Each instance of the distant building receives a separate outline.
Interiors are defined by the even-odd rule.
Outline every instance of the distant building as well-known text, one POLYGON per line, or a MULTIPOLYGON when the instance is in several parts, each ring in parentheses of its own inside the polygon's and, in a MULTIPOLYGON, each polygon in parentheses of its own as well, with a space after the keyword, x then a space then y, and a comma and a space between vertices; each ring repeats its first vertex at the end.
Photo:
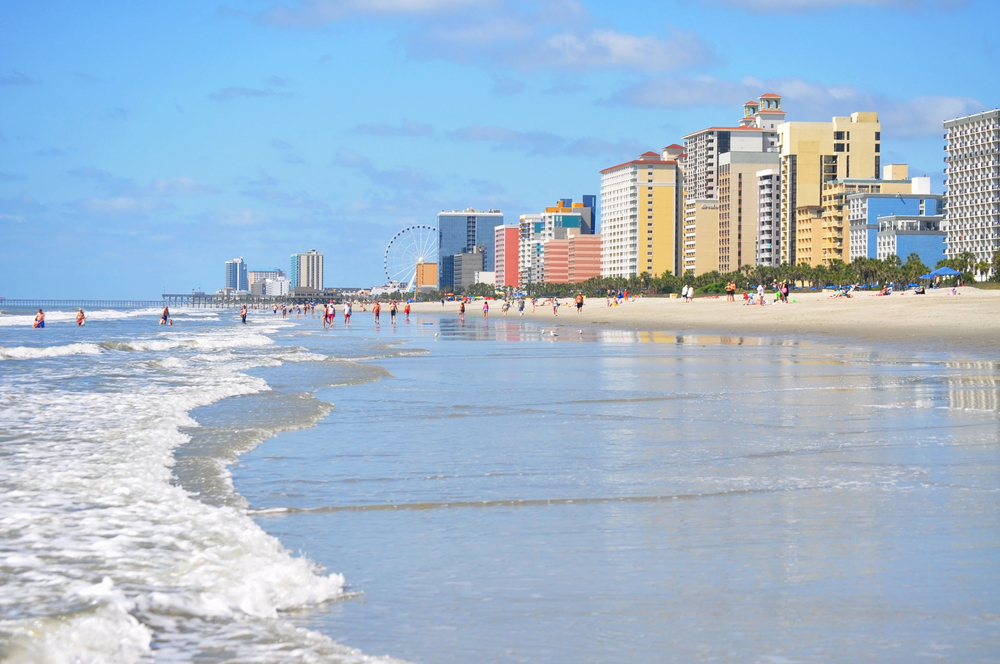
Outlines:
POLYGON ((945 229, 947 233, 947 258, 954 258, 964 252, 972 252, 977 262, 990 262, 994 253, 1000 249, 1000 152, 1000 108, 990 111, 945 121, 945 229))
POLYGON ((718 257, 719 271, 725 273, 738 270, 744 265, 755 265, 760 205, 758 198, 760 193, 757 172, 769 169, 776 171, 779 167, 780 157, 777 152, 732 150, 719 156, 719 183, 718 190, 719 206, 718 257))
POLYGON ((892 215, 879 218, 879 229, 876 236, 876 258, 883 260, 890 255, 894 255, 905 261, 910 254, 915 253, 919 255, 922 262, 931 268, 939 261, 945 258, 946 234, 941 228, 943 216, 910 216, 892 215))
POLYGON ((475 284, 487 284, 491 286, 495 286, 496 280, 496 273, 489 271, 480 271, 475 273, 475 284))
MULTIPOLYGON (((858 258, 874 258, 878 257, 877 238, 880 228, 880 218, 895 216, 939 218, 943 213, 943 196, 929 193, 929 186, 925 186, 924 178, 912 178, 911 193, 884 193, 880 192, 854 193, 846 195, 849 230, 849 260, 853 261, 858 258)), ((930 267, 934 267, 938 259, 932 263, 926 263, 930 267)), ((904 261, 907 256, 900 256, 904 261)))
POLYGON ((494 268, 496 276, 496 284, 497 288, 514 287, 518 286, 519 262, 519 225, 506 224, 495 228, 494 245, 494 268))
MULTIPOLYGON (((848 197, 857 193, 909 195, 914 187, 914 182, 909 179, 907 166, 903 164, 891 164, 883 167, 883 178, 846 178, 832 180, 823 184, 821 204, 823 211, 823 223, 813 246, 808 253, 798 257, 799 262, 807 261, 811 265, 824 265, 829 267, 834 260, 851 261, 850 243, 852 238, 848 197)), ((929 179, 919 179, 921 183, 926 183, 929 191, 929 179)))
POLYGON ((499 210, 478 211, 470 207, 464 210, 442 211, 437 215, 438 233, 438 286, 441 291, 458 287, 453 280, 455 269, 454 257, 459 254, 471 252, 476 247, 480 247, 484 265, 479 270, 494 271, 494 259, 495 227, 503 225, 503 213, 499 210))
POLYGON ((831 259, 829 251, 833 243, 824 240, 822 225, 816 226, 815 207, 822 206, 823 186, 827 183, 837 180, 878 178, 881 171, 880 158, 881 136, 878 115, 873 112, 857 112, 848 117, 834 117, 831 122, 786 122, 778 125, 779 143, 781 159, 781 212, 780 261, 795 265, 806 262, 812 267, 831 259), (798 212, 801 208, 804 212, 802 227, 807 236, 800 244, 798 212), (825 245, 829 253, 822 253, 825 245))
POLYGON ((266 279, 274 279, 285 278, 286 275, 284 271, 277 268, 271 268, 273 269, 261 270, 254 270, 248 271, 248 281, 251 288, 255 283, 264 281, 266 279))
POLYGON ((453 273, 450 279, 448 280, 454 289, 464 289, 478 282, 477 281, 476 274, 484 271, 484 254, 480 247, 476 246, 470 251, 453 255, 453 273))
POLYGON ((572 235, 589 235, 593 233, 595 196, 585 195, 582 202, 573 203, 572 199, 561 199, 553 206, 547 207, 543 213, 524 215, 520 217, 518 243, 518 285, 523 287, 531 283, 537 283, 544 280, 543 272, 544 248, 546 243, 554 239, 564 239, 572 235))
POLYGON ((225 262, 225 284, 224 289, 236 291, 249 292, 249 286, 247 266, 242 257, 225 262))
POLYGON ((289 294, 291 290, 291 283, 289 279, 282 277, 277 278, 272 278, 260 279, 251 283, 251 293, 256 296, 271 297, 281 297, 289 294))
POLYGON ((681 233, 683 172, 678 163, 683 155, 683 147, 675 144, 664 148, 661 153, 650 151, 642 154, 637 159, 601 170, 601 198, 602 276, 625 277, 636 276, 644 272, 659 275, 668 270, 675 274, 679 271, 681 233))
POLYGON ((693 271, 696 275, 715 270, 728 272, 755 262, 758 226, 758 212, 756 171, 779 166, 778 128, 785 120, 785 112, 781 107, 782 97, 774 93, 768 93, 743 104, 743 116, 736 126, 712 126, 684 136, 684 152, 679 162, 684 171, 683 204, 683 243, 678 250, 679 272, 693 271))
POLYGON ((418 263, 416 267, 416 285, 418 289, 421 288, 436 289, 438 285, 438 263, 418 263))
POLYGON ((572 284, 582 282, 588 279, 601 276, 601 235, 581 235, 571 234, 565 239, 553 239, 545 243, 543 257, 542 280, 548 283, 572 284))
POLYGON ((780 179, 780 169, 766 169, 757 172, 758 199, 758 225, 755 264, 769 266, 780 266, 780 196, 781 192, 780 179))
POLYGON ((308 252, 291 255, 289 278, 292 288, 305 288, 319 291, 323 291, 324 273, 324 255, 311 248, 308 252))

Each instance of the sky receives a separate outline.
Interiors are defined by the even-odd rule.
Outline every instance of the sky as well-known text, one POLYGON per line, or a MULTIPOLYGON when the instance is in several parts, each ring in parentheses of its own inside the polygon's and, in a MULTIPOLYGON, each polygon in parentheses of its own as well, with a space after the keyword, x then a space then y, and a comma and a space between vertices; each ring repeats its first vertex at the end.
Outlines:
POLYGON ((736 124, 744 102, 767 92, 781 93, 788 120, 821 121, 858 111, 878 111, 882 123, 883 163, 909 163, 911 175, 929 175, 936 193, 942 192, 943 120, 999 107, 1000 2, 977 0, 667 0, 638 2, 465 0, 197 0, 0 2, 0 296, 43 298, 158 298, 162 292, 213 291, 224 286, 224 261, 242 256, 251 269, 288 268, 290 254, 315 249, 325 254, 325 285, 369 287, 383 283, 382 254, 393 233, 412 224, 434 224, 440 210, 501 208, 508 223, 562 199, 600 193, 600 171, 708 126, 736 124))

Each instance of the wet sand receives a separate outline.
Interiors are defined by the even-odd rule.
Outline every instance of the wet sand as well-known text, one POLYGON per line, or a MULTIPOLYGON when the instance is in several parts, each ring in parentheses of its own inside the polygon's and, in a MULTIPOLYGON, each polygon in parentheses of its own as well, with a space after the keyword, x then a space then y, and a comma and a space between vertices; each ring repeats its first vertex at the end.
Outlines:
MULTIPOLYGON (((822 335, 863 339, 876 339, 925 345, 987 348, 1000 345, 1000 291, 966 287, 958 289, 959 295, 951 295, 951 289, 928 290, 926 295, 915 295, 911 292, 899 293, 884 297, 865 292, 855 294, 851 299, 832 299, 829 292, 790 293, 789 305, 772 305, 774 293, 766 293, 766 306, 743 306, 740 295, 735 303, 727 302, 725 296, 702 296, 689 303, 670 297, 643 297, 617 307, 606 307, 604 298, 588 298, 582 314, 577 314, 571 298, 564 298, 557 317, 540 299, 534 314, 528 301, 523 318, 559 325, 599 326, 623 329, 709 332, 736 335, 822 335)), ((445 312, 457 315, 457 303, 446 302, 444 308, 438 303, 419 303, 414 305, 414 313, 440 314, 445 312)), ((473 314, 481 318, 482 303, 467 304, 467 319, 473 314)), ((501 302, 491 303, 490 317, 501 318, 501 302)), ((516 306, 512 306, 507 317, 519 318, 516 306)))

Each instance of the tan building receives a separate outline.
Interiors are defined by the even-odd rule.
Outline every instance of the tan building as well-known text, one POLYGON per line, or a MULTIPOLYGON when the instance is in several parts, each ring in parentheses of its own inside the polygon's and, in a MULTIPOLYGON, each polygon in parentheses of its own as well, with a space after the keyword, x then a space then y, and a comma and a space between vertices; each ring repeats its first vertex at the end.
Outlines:
POLYGON ((662 153, 646 152, 635 160, 602 170, 600 235, 602 240, 601 275, 613 277, 625 277, 636 276, 644 272, 660 276, 665 270, 677 275, 679 268, 679 246, 683 173, 676 160, 684 153, 680 145, 672 145, 663 149, 662 153))
POLYGON ((847 197, 851 194, 910 194, 912 190, 912 183, 908 176, 908 167, 904 164, 892 164, 883 167, 883 179, 867 178, 847 178, 824 183, 823 188, 821 206, 823 210, 819 238, 813 237, 814 246, 811 255, 810 265, 822 264, 829 267, 832 261, 839 260, 850 263, 850 232, 847 197))
POLYGON ((324 254, 318 253, 314 248, 307 252, 291 255, 291 263, 289 276, 292 288, 306 288, 319 291, 323 290, 324 272, 324 254))
POLYGON ((758 101, 747 101, 743 107, 743 116, 737 126, 709 127, 685 136, 685 153, 682 163, 684 170, 684 218, 682 258, 682 272, 692 271, 697 275, 716 270, 724 272, 737 269, 744 264, 755 264, 758 224, 758 192, 757 171, 777 168, 779 164, 778 128, 785 121, 785 111, 781 109, 781 96, 773 93, 761 95, 758 101))
POLYGON ((416 267, 416 285, 418 288, 422 286, 437 287, 438 268, 437 263, 418 263, 416 267))
POLYGON ((684 220, 684 240, 682 273, 693 272, 696 276, 719 269, 719 199, 692 199, 685 201, 684 220))
POLYGON ((718 270, 724 273, 740 269, 743 264, 755 265, 756 260, 759 202, 758 171, 778 168, 780 159, 778 152, 729 152, 719 156, 719 193, 718 270))
POLYGON ((822 263, 821 234, 814 233, 814 207, 821 206, 824 184, 836 180, 854 178, 878 179, 880 171, 880 123, 875 112, 857 112, 848 117, 834 117, 831 122, 788 122, 778 125, 781 174, 781 222, 780 241, 781 261, 796 264, 807 260, 813 266, 822 263), (802 229, 808 227, 809 238, 802 246, 808 249, 807 254, 799 255, 798 224, 797 214, 800 209, 807 210, 802 229))

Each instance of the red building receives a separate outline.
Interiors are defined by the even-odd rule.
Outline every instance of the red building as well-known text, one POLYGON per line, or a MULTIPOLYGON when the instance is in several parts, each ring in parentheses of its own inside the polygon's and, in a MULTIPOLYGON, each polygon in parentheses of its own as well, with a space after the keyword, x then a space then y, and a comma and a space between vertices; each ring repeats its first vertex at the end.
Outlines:
POLYGON ((495 227, 494 265, 496 284, 497 289, 509 286, 518 287, 519 263, 519 227, 515 225, 502 225, 495 227))

